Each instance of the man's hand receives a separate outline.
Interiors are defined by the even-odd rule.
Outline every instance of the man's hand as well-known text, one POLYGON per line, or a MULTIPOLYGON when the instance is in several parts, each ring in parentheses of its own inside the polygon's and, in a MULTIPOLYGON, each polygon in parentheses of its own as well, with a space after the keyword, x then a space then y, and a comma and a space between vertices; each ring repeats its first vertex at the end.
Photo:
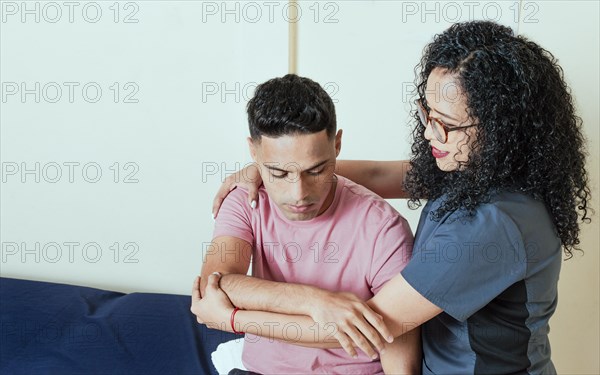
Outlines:
POLYGON ((393 337, 390 331, 384 323, 382 316, 373 311, 367 304, 352 293, 323 291, 313 301, 310 308, 310 316, 319 326, 326 327, 334 325, 336 329, 334 336, 340 343, 346 352, 354 357, 357 355, 353 343, 371 357, 376 359, 376 354, 371 346, 371 344, 381 353, 384 348, 382 337, 388 342, 393 342, 393 337))
POLYGON ((234 307, 228 297, 219 287, 220 274, 214 273, 209 276, 204 298, 201 298, 200 291, 200 277, 195 278, 192 290, 190 311, 196 315, 198 323, 204 324, 209 328, 224 330, 231 332, 231 328, 228 323, 229 317, 234 309, 234 307))

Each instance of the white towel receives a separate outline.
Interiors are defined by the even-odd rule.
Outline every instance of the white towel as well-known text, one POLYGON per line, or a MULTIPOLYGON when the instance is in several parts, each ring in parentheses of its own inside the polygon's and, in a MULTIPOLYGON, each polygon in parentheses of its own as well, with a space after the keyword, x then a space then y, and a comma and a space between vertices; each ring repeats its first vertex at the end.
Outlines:
POLYGON ((211 354, 211 357, 213 364, 220 375, 227 375, 232 369, 237 368, 242 370, 246 370, 242 363, 243 337, 219 344, 216 351, 211 354))

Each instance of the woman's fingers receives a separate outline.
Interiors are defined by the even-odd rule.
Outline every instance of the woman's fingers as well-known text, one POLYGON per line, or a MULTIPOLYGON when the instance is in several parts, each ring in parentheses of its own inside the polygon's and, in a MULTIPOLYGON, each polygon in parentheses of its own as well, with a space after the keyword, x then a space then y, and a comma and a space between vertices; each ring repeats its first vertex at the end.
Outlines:
POLYGON ((381 338, 379 334, 372 326, 365 322, 359 322, 356 326, 356 328, 361 337, 371 346, 371 345, 375 347, 378 352, 380 352, 385 348, 384 343, 381 338))
POLYGON ((256 208, 256 207, 258 203, 258 188, 254 186, 248 188, 248 201, 252 209, 256 208))
MULTIPOLYGON (((376 313, 372 310, 367 307, 363 309, 363 315, 366 320, 370 325, 372 327, 376 330, 378 334, 378 338, 380 337, 384 338, 387 342, 392 343, 393 341, 393 336, 391 332, 385 323, 382 316, 376 313)), ((382 344, 381 344, 383 349, 383 342, 382 344)))
POLYGON ((377 353, 373 347, 369 343, 369 342, 361 332, 354 326, 348 326, 345 331, 345 333, 354 343, 358 347, 368 356, 373 359, 377 358, 377 353))
POLYGON ((221 185, 214 199, 213 198, 212 212, 213 220, 217 217, 218 212, 224 200, 231 191, 237 187, 242 187, 248 191, 248 203, 253 209, 257 206, 258 200, 258 189, 263 184, 258 165, 254 163, 247 166, 241 170, 227 177, 221 185))
POLYGON ((213 218, 214 220, 217 216, 218 212, 224 200, 227 196, 231 190, 232 190, 237 186, 234 184, 227 184, 227 182, 226 182, 221 185, 221 186, 218 191, 214 199, 213 198, 212 213, 213 218))

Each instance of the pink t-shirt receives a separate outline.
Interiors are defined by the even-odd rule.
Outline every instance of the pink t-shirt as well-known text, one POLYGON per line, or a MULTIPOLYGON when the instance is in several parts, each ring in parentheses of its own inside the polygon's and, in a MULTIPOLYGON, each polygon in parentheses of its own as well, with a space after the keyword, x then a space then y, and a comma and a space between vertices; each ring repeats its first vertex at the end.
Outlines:
MULTIPOLYGON (((309 221, 289 221, 268 197, 264 187, 259 190, 258 206, 253 210, 247 202, 247 192, 240 189, 233 190, 224 201, 217 218, 213 238, 221 236, 233 236, 253 244, 252 275, 267 280, 314 285, 327 290, 352 292, 364 300, 370 299, 390 279, 397 275, 404 268, 411 256, 413 236, 407 221, 383 199, 364 187, 338 175, 334 200, 328 209, 319 216, 309 221)), ((342 349, 320 349, 303 347, 246 334, 242 360, 248 370, 264 374, 300 374, 317 373, 340 374, 382 374, 381 364, 378 359, 374 361, 359 350, 359 358, 353 359, 342 349)), ((292 339, 296 334, 297 327, 290 327, 287 331, 292 339)))

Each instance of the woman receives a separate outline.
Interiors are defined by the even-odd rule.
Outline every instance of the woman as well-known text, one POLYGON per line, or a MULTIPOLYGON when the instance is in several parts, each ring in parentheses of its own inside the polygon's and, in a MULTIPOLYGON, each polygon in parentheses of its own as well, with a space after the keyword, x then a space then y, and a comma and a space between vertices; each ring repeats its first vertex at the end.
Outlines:
MULTIPOLYGON (((522 36, 515 36, 511 29, 494 23, 477 21, 453 25, 426 47, 418 69, 415 120, 411 162, 339 162, 339 173, 367 187, 386 198, 407 197, 411 208, 421 207, 421 199, 427 199, 416 232, 413 257, 401 274, 387 283, 377 296, 389 301, 382 314, 395 337, 422 323, 423 349, 423 373, 556 373, 550 357, 548 322, 556 309, 558 280, 563 250, 568 259, 579 245, 579 220, 589 222, 589 197, 580 117, 575 116, 573 102, 559 65, 550 53, 522 36)), ((344 296, 329 293, 315 304, 311 316, 323 321, 338 321, 344 312, 344 296)), ((257 180, 250 169, 227 179, 215 200, 213 213, 241 175, 254 182, 241 184, 250 190, 249 202, 256 198, 257 180)))

